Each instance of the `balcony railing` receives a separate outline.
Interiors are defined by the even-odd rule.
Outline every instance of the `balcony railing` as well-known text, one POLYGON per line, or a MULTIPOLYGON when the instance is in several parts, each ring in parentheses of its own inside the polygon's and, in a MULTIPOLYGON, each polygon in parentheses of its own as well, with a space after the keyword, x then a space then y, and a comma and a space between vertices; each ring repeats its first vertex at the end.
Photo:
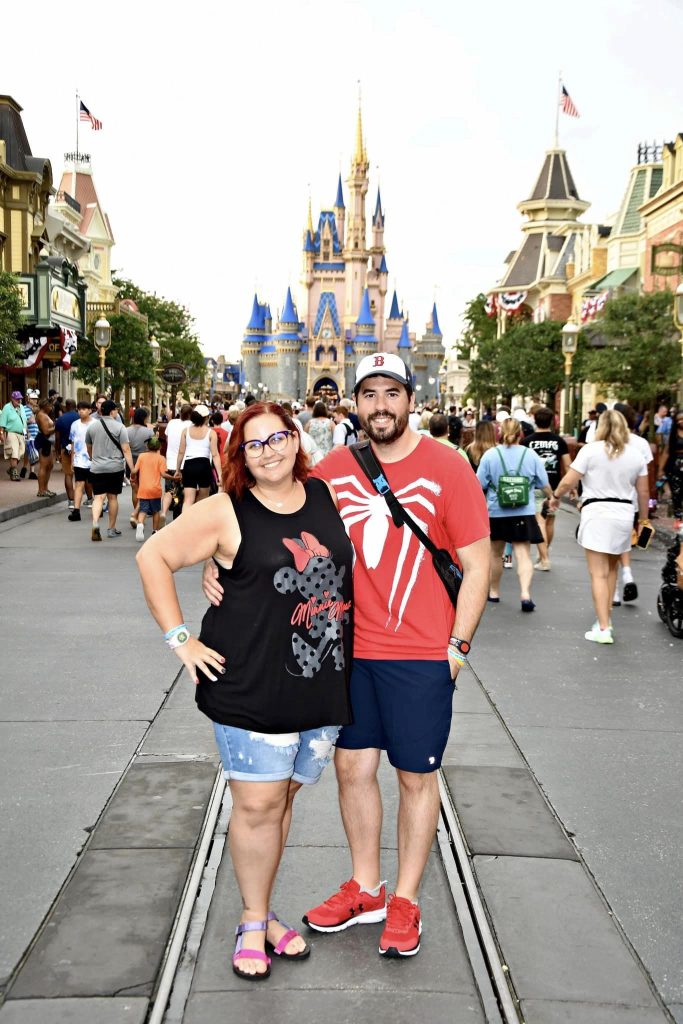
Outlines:
POLYGON ((65 191, 61 190, 56 193, 55 199, 57 203, 64 203, 76 212, 81 213, 81 204, 69 194, 65 191))

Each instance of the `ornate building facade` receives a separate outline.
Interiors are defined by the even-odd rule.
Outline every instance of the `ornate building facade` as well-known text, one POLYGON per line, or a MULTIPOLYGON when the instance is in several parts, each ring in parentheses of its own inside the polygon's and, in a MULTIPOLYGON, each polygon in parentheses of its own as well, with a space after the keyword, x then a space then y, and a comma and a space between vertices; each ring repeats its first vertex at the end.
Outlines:
POLYGON ((366 219, 366 199, 369 186, 369 164, 359 108, 354 152, 347 181, 348 207, 345 202, 340 174, 333 207, 321 211, 315 226, 309 201, 308 222, 302 237, 302 303, 299 311, 288 286, 282 310, 275 324, 268 304, 255 295, 242 346, 243 381, 256 393, 261 390, 275 398, 301 398, 308 394, 325 394, 338 397, 352 394, 357 362, 366 355, 380 351, 399 352, 411 369, 418 396, 424 398, 437 396, 439 373, 444 357, 443 340, 435 304, 423 337, 411 335, 395 292, 387 315, 388 270, 384 240, 385 217, 379 187, 369 228, 366 219))

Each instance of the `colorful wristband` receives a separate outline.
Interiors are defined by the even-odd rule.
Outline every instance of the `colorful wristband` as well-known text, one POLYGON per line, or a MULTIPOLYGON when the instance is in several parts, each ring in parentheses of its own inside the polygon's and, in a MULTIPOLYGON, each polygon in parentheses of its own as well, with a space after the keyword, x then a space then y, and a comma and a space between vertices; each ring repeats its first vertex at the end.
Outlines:
POLYGON ((467 663, 467 658, 456 648, 449 646, 447 650, 448 655, 462 666, 467 663))
POLYGON ((168 647, 172 650, 184 645, 190 640, 190 633, 186 628, 180 631, 175 633, 172 637, 165 641, 168 647))
POLYGON ((166 641, 172 638, 176 634, 182 631, 186 631, 187 627, 185 623, 181 623, 181 624, 167 631, 164 635, 164 640, 166 641))

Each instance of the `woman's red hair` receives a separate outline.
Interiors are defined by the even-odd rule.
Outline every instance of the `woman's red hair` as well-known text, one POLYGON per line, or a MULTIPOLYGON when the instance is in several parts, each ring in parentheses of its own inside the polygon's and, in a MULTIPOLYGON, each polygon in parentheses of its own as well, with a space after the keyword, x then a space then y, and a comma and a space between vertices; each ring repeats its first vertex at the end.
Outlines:
MULTIPOLYGON (((278 417, 285 428, 297 435, 298 429, 292 417, 276 402, 256 402, 247 407, 239 416, 230 435, 229 444, 224 457, 222 483, 224 491, 241 499, 246 491, 255 485, 255 481, 251 473, 243 450, 240 446, 245 440, 245 428, 248 422, 256 417, 269 414, 278 417)), ((293 477, 304 484, 309 474, 308 458, 300 441, 293 469, 293 477)))

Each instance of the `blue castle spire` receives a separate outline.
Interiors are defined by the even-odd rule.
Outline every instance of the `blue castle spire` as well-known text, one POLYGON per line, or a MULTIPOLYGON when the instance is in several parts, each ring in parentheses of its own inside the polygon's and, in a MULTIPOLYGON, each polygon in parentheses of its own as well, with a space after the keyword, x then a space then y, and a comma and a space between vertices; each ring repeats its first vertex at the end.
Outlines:
POLYGON ((386 261, 384 254, 383 254, 379 269, 379 273, 388 273, 388 269, 386 261))
POLYGON ((395 289, 394 291, 389 317, 390 320, 396 320, 401 319, 401 315, 398 302, 397 293, 395 289))
POLYGON ((359 316, 356 322, 357 326, 374 328, 375 322, 371 312, 368 289, 366 288, 364 291, 361 309, 359 316))
POLYGON ((306 230, 306 236, 304 246, 304 252, 310 252, 315 253, 315 248, 310 230, 306 230))
POLYGON ((335 207, 344 209, 345 207, 343 196, 342 184, 341 173, 339 175, 338 182, 337 193, 335 201, 335 207))
POLYGON ((264 308, 258 301, 256 293, 254 296, 253 306, 250 320, 247 326, 247 330, 263 330, 265 326, 264 308))
POLYGON ((432 313, 432 333, 439 336, 443 336, 439 325, 436 306, 436 303, 434 302, 432 313))
POLYGON ((280 322, 283 324, 298 324, 298 318, 294 308, 290 287, 288 287, 284 308, 280 317, 280 322))
POLYGON ((408 349, 412 348, 412 344, 409 335, 408 321, 404 320, 401 335, 398 344, 398 349, 408 349))

